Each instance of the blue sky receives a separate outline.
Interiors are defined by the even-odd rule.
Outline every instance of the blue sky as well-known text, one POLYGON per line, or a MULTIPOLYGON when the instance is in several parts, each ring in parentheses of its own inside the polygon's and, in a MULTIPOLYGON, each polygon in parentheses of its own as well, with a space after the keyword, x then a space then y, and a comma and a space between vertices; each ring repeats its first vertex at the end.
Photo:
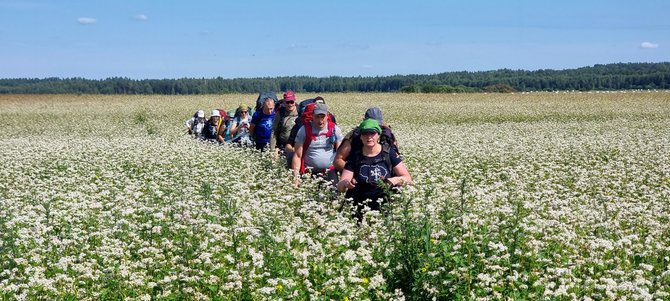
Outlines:
POLYGON ((478 71, 504 68, 533 70, 542 69, 562 69, 621 62, 670 62, 670 0, 608 1, 569 0, 557 1, 528 0, 492 1, 368 1, 364 0, 314 1, 216 1, 126 0, 110 1, 0 0, 0 78, 82 77, 95 79, 119 76, 140 79, 146 78, 219 77, 230 78, 302 75, 319 76, 367 76, 401 74, 428 74, 451 71, 478 71))

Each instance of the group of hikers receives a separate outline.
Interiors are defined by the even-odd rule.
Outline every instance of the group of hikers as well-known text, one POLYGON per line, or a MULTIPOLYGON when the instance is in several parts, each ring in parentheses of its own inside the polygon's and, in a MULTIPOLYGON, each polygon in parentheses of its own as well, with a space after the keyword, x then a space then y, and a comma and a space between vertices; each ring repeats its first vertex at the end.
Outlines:
POLYGON ((294 171, 296 185, 300 184, 300 176, 305 174, 324 179, 340 192, 345 193, 345 197, 352 199, 357 208, 356 215, 360 221, 365 205, 374 210, 379 210, 381 202, 388 201, 393 187, 400 187, 411 183, 412 179, 399 154, 398 144, 389 125, 384 122, 381 109, 377 107, 368 108, 360 125, 344 135, 322 97, 307 99, 297 103, 295 93, 288 89, 280 101, 273 92, 260 93, 254 110, 245 104, 240 104, 235 111, 227 112, 221 109, 212 110, 209 119, 205 118, 204 111, 199 110, 185 123, 188 133, 203 140, 221 143, 231 143, 255 148, 262 151, 270 151, 286 159, 286 166, 294 171))

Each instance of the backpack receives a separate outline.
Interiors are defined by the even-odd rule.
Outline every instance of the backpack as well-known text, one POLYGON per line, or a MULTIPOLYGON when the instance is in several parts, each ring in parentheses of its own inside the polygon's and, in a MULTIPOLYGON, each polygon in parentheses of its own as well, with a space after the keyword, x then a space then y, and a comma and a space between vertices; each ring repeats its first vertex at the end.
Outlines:
POLYGON ((274 91, 266 91, 264 92, 260 92, 258 97, 256 101, 256 105, 254 111, 257 111, 262 110, 264 100, 267 98, 270 98, 274 100, 275 106, 275 110, 278 108, 280 103, 274 91))
MULTIPOLYGON (((300 122, 296 122, 296 125, 294 125, 294 129, 299 125, 297 132, 300 127, 305 127, 305 140, 303 144, 303 156, 301 157, 300 174, 303 174, 307 171, 304 164, 306 151, 311 143, 311 142, 316 140, 318 136, 314 135, 312 131, 312 126, 313 112, 316 105, 315 102, 307 105, 304 110, 300 116, 300 122)), ((326 133, 321 133, 319 136, 325 136, 329 139, 331 143, 334 143, 333 139, 335 138, 334 132, 336 123, 333 121, 332 114, 328 111, 327 124, 327 129, 326 133)), ((295 142, 295 137, 292 141, 295 142)))
MULTIPOLYGON (((323 101, 324 104, 325 102, 322 97, 317 97, 315 98, 305 99, 298 104, 298 116, 302 116, 303 113, 306 109, 308 105, 315 103, 319 100, 323 101)), ((334 122, 337 123, 334 115, 330 112, 329 111, 329 115, 330 119, 334 122)))
POLYGON ((224 109, 218 108, 220 109, 216 109, 218 110, 220 114, 220 118, 221 122, 224 122, 228 120, 228 115, 224 109))

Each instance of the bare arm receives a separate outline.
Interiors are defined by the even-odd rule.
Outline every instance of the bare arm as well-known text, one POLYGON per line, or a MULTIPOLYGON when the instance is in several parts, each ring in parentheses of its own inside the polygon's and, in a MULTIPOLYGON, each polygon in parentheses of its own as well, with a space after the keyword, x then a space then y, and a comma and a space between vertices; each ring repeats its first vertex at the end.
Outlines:
POLYGON ((294 175, 299 176, 300 174, 301 161, 303 154, 303 143, 296 143, 294 150, 295 150, 294 155, 292 158, 292 167, 294 174, 294 175))
POLYGON ((221 123, 223 124, 219 127, 219 130, 217 134, 217 140, 222 143, 225 141, 224 138, 226 130, 226 128, 225 123, 221 123))
POLYGON ((412 178, 404 162, 400 162, 400 163, 396 165, 393 169, 393 171, 396 176, 391 178, 386 179, 392 184, 395 186, 403 186, 407 184, 412 184, 412 178))
POLYGON ((238 131, 239 125, 239 123, 235 121, 234 120, 231 124, 230 131, 231 136, 236 136, 238 131))
POLYGON ((351 148, 351 141, 348 139, 344 139, 341 143, 337 149, 336 155, 333 164, 335 168, 341 172, 343 171, 346 160, 350 152, 351 148))
POLYGON ((344 192, 348 189, 354 188, 356 184, 356 182, 353 178, 353 172, 349 170, 343 170, 341 176, 340 175, 340 180, 337 184, 337 188, 339 192, 344 192))

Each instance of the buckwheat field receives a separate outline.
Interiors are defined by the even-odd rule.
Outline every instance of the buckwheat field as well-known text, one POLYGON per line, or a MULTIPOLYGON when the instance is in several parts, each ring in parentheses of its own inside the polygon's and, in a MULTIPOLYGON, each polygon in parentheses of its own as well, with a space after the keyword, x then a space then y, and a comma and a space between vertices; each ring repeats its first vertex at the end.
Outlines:
MULTIPOLYGON (((398 138, 400 151, 415 183, 401 191, 382 213, 371 212, 357 225, 346 200, 308 179, 296 188, 281 161, 255 151, 197 141, 185 134, 183 122, 198 109, 235 108, 242 102, 252 105, 257 95, 166 96, 29 95, 0 95, 0 300, 670 300, 670 92, 631 93, 558 93, 432 95, 400 94, 322 94, 344 132, 359 124, 367 107, 378 105, 398 138)), ((317 96, 298 92, 299 99, 317 96)))

